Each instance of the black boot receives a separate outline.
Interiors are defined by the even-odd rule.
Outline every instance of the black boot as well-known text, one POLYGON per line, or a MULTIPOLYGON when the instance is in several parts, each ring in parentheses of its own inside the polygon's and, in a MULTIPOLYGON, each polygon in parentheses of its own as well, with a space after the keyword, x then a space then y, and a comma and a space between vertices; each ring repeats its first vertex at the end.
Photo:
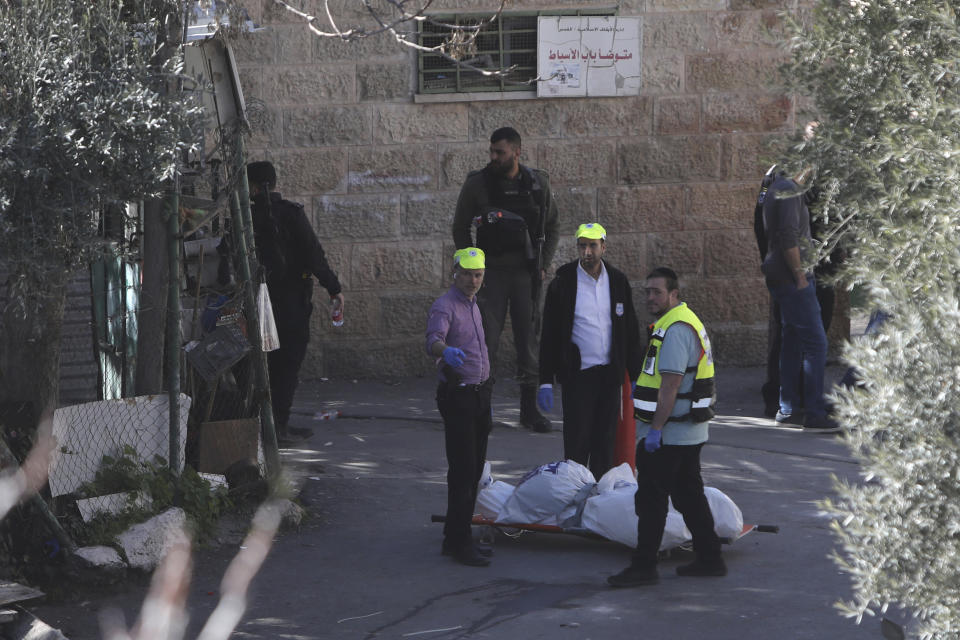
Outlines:
POLYGON ((537 388, 534 386, 521 386, 521 400, 520 421, 521 425, 534 431, 540 433, 552 432, 552 423, 538 411, 536 404, 536 398, 537 388))

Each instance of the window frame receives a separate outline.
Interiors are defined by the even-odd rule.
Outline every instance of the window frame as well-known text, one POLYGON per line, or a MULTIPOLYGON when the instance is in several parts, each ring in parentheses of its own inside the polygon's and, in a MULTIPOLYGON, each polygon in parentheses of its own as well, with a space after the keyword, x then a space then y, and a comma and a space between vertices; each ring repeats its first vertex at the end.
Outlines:
MULTIPOLYGON (((501 76, 487 79, 481 84, 463 84, 462 79, 465 74, 476 74, 460 65, 445 60, 437 53, 417 51, 417 96, 455 96, 459 95, 525 92, 536 91, 536 85, 528 81, 537 77, 538 17, 543 16, 619 16, 618 6, 604 6, 572 9, 556 9, 517 11, 504 11, 480 32, 487 33, 495 31, 497 38, 497 49, 481 51, 477 53, 495 55, 501 65, 505 57, 518 53, 525 54, 531 53, 530 49, 504 48, 504 34, 533 33, 535 39, 532 51, 534 58, 532 69, 527 70, 527 75, 515 79, 501 76), (437 87, 425 87, 425 75, 444 71, 454 74, 453 86, 437 87), (534 17, 533 28, 503 29, 503 19, 534 17), (445 62, 447 66, 425 68, 425 60, 437 60, 445 62)), ((430 14, 430 18, 444 23, 457 24, 469 20, 478 20, 491 17, 489 12, 464 11, 430 14)), ((422 44, 425 35, 437 36, 440 32, 424 32, 425 21, 418 24, 417 43, 422 44)))

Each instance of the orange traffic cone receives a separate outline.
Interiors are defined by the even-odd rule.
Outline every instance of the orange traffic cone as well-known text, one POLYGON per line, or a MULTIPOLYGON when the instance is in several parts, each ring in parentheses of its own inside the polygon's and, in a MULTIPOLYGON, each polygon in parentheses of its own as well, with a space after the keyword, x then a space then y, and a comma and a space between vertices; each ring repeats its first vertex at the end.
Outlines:
POLYGON ((633 400, 631 392, 631 382, 627 371, 624 377, 624 383, 622 387, 622 394, 620 416, 616 435, 614 460, 615 466, 626 462, 630 464, 631 469, 635 471, 635 424, 633 414, 633 400))

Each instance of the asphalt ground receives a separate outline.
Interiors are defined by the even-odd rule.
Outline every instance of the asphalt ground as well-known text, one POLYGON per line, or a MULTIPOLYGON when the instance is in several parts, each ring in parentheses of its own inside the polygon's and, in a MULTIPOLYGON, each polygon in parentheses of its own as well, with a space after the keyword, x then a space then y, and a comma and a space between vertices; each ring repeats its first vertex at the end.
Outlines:
MULTIPOLYGON (((832 477, 858 481, 858 467, 839 437, 778 426, 760 414, 761 369, 718 369, 719 411, 702 456, 705 483, 723 490, 740 506, 746 522, 779 526, 779 534, 753 532, 724 549, 729 574, 722 578, 680 578, 673 571, 690 557, 682 552, 661 562, 659 585, 629 589, 610 589, 604 579, 628 565, 631 550, 618 544, 562 534, 524 533, 515 537, 495 533, 493 564, 484 568, 465 567, 440 554, 441 527, 429 518, 445 511, 445 463, 442 428, 433 399, 435 382, 425 378, 408 378, 394 383, 338 380, 302 385, 295 402, 293 424, 313 428, 315 436, 281 453, 307 516, 298 530, 282 534, 252 586, 248 609, 234 638, 441 638, 559 638, 604 640, 618 638, 729 639, 778 637, 790 639, 881 638, 879 622, 868 618, 860 625, 839 615, 834 603, 851 597, 850 581, 828 557, 837 547, 821 502, 832 494, 832 477), (342 415, 335 420, 316 420, 317 413, 336 410, 342 415)), ((552 414, 556 431, 540 435, 516 427, 519 391, 512 381, 499 382, 494 393, 494 426, 488 449, 494 478, 515 484, 528 470, 563 456, 559 413, 552 414)), ((113 605, 135 618, 146 581, 142 580, 110 593, 79 594, 75 600, 30 608, 72 640, 97 639, 96 611, 113 605)), ((188 602, 191 638, 215 604, 219 581, 237 542, 197 552, 195 577, 188 602)))

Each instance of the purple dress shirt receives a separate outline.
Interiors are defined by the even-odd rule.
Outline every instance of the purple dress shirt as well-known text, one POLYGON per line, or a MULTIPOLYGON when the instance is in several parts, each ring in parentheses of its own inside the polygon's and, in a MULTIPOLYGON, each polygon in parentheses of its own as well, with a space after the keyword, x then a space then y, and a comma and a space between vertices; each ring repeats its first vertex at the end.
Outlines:
MULTIPOLYGON (((475 298, 471 300, 452 284, 450 289, 433 303, 429 312, 426 334, 426 349, 428 354, 432 356, 431 349, 434 343, 442 340, 449 346, 460 348, 466 354, 465 363, 456 370, 462 377, 462 384, 478 384, 486 381, 490 374, 490 366, 481 317, 475 298)), ((441 370, 444 362, 440 357, 437 362, 439 380, 446 382, 441 370)))

